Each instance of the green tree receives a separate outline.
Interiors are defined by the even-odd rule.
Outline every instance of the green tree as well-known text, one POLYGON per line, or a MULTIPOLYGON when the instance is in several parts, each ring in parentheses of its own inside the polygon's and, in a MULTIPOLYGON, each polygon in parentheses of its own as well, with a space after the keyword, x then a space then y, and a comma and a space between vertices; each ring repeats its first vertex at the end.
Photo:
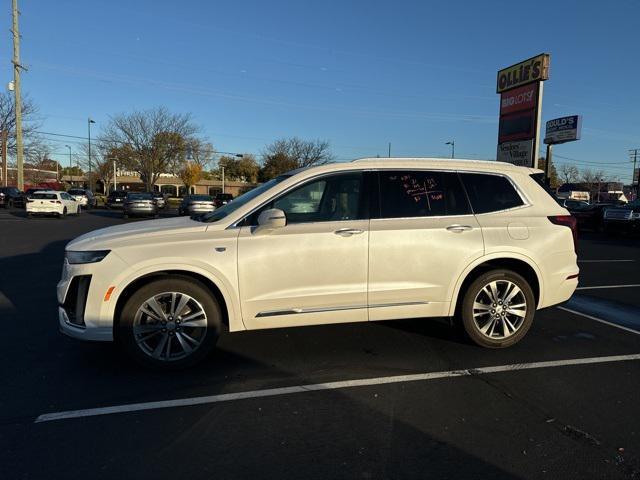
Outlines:
MULTIPOLYGON (((550 184, 551 188, 556 188, 560 186, 560 183, 557 171, 552 159, 550 166, 549 174, 550 180, 550 184)), ((546 163, 546 158, 542 157, 539 157, 538 162, 538 168, 544 172, 546 163)))

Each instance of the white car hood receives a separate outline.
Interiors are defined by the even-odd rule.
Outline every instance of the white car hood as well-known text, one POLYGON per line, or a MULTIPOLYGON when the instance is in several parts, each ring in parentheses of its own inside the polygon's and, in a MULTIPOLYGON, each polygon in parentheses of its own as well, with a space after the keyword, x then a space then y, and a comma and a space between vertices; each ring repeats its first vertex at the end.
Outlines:
POLYGON ((160 236, 197 232, 206 230, 207 224, 192 220, 188 217, 174 218, 127 223, 127 224, 109 227, 92 231, 76 238, 67 244, 66 249, 77 251, 108 249, 116 245, 121 245, 130 240, 160 236))

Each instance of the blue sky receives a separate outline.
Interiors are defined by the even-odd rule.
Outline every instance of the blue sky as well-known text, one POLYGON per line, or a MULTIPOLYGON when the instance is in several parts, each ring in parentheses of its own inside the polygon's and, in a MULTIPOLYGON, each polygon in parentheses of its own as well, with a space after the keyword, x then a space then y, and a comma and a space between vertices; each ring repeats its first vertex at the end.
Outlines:
MULTIPOLYGON (((640 35, 638 29, 640 4, 637 0, 508 2, 504 1, 254 1, 71 1, 21 0, 22 60, 30 69, 23 77, 23 90, 39 104, 46 132, 86 136, 86 116, 96 119, 95 134, 112 114, 163 105, 176 112, 189 112, 217 150, 259 153, 267 142, 287 136, 328 139, 338 160, 387 154, 388 141, 395 156, 449 156, 448 140, 456 140, 456 157, 495 159, 499 97, 495 92, 496 70, 545 51, 551 54, 550 80, 545 85, 543 120, 571 114, 583 114, 583 140, 555 147, 556 161, 604 170, 629 182, 631 171, 627 149, 640 147, 640 35)), ((11 80, 11 39, 8 31, 0 49, 0 59, 6 80, 11 80)), ((64 161, 64 141, 53 141, 55 155, 64 161)), ((5 3, 5 33, 10 26, 10 1, 5 3)))

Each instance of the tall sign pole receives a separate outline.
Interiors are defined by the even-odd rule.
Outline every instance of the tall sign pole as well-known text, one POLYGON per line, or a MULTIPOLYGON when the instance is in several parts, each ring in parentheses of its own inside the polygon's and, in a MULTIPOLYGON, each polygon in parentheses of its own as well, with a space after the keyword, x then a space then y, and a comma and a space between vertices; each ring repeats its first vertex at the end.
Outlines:
POLYGON ((543 90, 543 82, 549 78, 550 55, 544 53, 500 70, 497 77, 497 92, 500 96, 500 112, 498 138, 497 160, 511 163, 516 165, 537 168, 538 160, 538 151, 540 147, 540 130, 543 90))
POLYGON ((24 178, 23 167, 24 163, 23 154, 22 108, 21 97, 20 69, 24 69, 20 63, 20 39, 18 21, 19 14, 17 0, 13 0, 12 5, 13 24, 12 28, 13 38, 13 58, 12 62, 14 67, 14 84, 15 106, 16 134, 16 145, 17 151, 16 155, 17 165, 17 186, 19 190, 24 190, 24 178))

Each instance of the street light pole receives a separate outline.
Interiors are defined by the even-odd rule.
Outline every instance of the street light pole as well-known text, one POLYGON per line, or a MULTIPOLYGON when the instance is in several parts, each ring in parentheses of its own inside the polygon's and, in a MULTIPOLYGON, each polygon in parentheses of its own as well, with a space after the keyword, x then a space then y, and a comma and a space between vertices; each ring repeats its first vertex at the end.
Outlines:
POLYGON ((452 140, 452 141, 444 143, 447 145, 451 145, 451 157, 452 159, 455 158, 455 141, 452 140))
POLYGON ((117 190, 117 174, 116 159, 114 159, 113 162, 113 175, 114 175, 113 179, 114 187, 114 191, 117 190))
POLYGON ((93 191, 92 184, 92 170, 91 147, 91 124, 96 122, 89 117, 88 120, 88 149, 89 171, 89 190, 93 191))
POLYGON ((225 167, 223 166, 221 166, 222 172, 222 192, 224 195, 225 191, 225 167))

